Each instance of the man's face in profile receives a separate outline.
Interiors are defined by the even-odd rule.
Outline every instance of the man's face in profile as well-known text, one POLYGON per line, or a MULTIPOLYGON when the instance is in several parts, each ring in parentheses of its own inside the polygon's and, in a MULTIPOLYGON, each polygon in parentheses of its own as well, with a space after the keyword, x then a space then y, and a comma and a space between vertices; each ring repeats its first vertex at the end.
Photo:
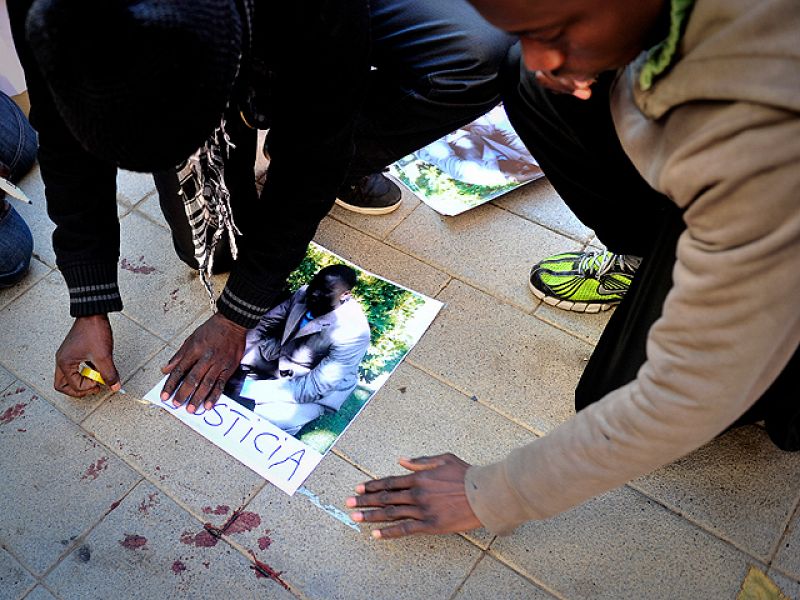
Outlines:
POLYGON ((312 280, 307 289, 306 296, 306 304, 313 317, 316 318, 335 310, 341 303, 343 298, 350 292, 347 286, 337 277, 330 275, 321 276, 318 273, 312 280))

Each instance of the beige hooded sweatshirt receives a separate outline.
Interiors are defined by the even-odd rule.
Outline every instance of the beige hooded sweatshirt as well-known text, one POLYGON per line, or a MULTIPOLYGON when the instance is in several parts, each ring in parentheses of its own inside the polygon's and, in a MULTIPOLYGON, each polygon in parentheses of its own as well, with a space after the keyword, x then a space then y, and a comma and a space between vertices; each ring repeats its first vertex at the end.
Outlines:
POLYGON ((672 67, 644 92, 636 77, 643 61, 629 65, 620 78, 611 98, 616 129, 626 152, 648 183, 682 207, 687 228, 678 242, 673 288, 665 301, 662 317, 650 328, 646 360, 634 381, 612 392, 542 438, 514 451, 500 463, 468 469, 465 485, 470 505, 486 529, 506 534, 525 521, 550 517, 677 459, 711 440, 744 413, 763 393, 782 370, 800 343, 800 30, 800 1, 788 0, 696 0, 672 67))

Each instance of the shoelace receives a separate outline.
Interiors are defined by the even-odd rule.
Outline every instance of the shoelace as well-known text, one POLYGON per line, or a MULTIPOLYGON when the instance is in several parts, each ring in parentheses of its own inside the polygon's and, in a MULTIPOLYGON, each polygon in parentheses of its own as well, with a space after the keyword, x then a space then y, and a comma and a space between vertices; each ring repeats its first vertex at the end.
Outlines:
POLYGON ((600 278, 616 267, 616 270, 633 275, 638 268, 641 262, 641 258, 635 256, 616 254, 607 251, 602 253, 592 252, 587 252, 578 265, 578 271, 580 275, 589 278, 600 278))

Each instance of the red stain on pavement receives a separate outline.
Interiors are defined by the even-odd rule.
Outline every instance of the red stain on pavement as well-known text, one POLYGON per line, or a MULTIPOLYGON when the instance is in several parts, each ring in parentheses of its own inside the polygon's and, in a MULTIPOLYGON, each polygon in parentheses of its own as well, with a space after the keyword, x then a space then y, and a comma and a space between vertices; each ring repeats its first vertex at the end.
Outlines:
POLYGON ((216 545, 218 541, 218 539, 205 530, 204 530, 196 534, 189 532, 185 532, 182 534, 180 539, 181 543, 188 545, 193 545, 197 547, 212 547, 216 545))
POLYGON ((18 387, 14 390, 10 390, 6 392, 1 396, 4 398, 10 396, 19 394, 27 390, 26 389, 25 387, 18 387))
POLYGON ((149 509, 153 507, 156 503, 157 492, 152 492, 154 493, 149 493, 147 499, 143 499, 138 508, 139 513, 147 514, 149 509))
POLYGON ((126 534, 125 539, 119 542, 123 547, 130 550, 134 550, 138 549, 142 547, 146 544, 147 540, 145 537, 139 535, 131 534, 126 534))
POLYGON ((229 534, 241 533, 250 531, 260 526, 261 522, 261 518, 258 514, 251 512, 242 512, 225 527, 224 528, 224 533, 229 534))
POLYGON ((81 478, 83 480, 89 479, 90 480, 96 480, 99 476, 107 467, 108 457, 102 457, 96 461, 96 462, 89 466, 81 478))
POLYGON ((8 408, 0 417, 0 424, 4 425, 10 423, 16 419, 24 414, 27 403, 18 403, 13 406, 8 408))
POLYGON ((188 569, 183 562, 179 560, 175 560, 171 567, 172 572, 177 575, 188 569))
POLYGON ((144 256, 140 256, 137 264, 130 263, 127 258, 123 258, 120 265, 124 269, 137 274, 142 274, 147 275, 151 274, 157 270, 156 268, 148 265, 144 262, 144 256))
POLYGON ((283 573, 275 570, 267 564, 258 560, 253 551, 249 551, 255 564, 250 566, 255 572, 257 578, 263 577, 267 577, 278 583, 280 585, 287 590, 291 588, 282 580, 280 576, 283 573))
POLYGON ((270 533, 270 530, 265 530, 264 535, 257 540, 259 548, 261 551, 268 549, 272 542, 271 538, 267 535, 270 533))
POLYGON ((227 515, 230 511, 230 507, 227 505, 217 505, 217 507, 213 509, 209 506, 202 508, 202 512, 205 514, 223 515, 227 515))

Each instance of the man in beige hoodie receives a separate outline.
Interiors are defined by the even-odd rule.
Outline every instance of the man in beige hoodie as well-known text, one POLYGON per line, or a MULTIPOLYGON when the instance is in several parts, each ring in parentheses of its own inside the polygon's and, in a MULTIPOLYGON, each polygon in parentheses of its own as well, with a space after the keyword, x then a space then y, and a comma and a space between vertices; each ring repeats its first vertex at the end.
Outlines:
POLYGON ((635 281, 600 340, 576 393, 577 414, 550 434, 512 452, 505 460, 488 466, 471 466, 450 454, 399 462, 414 473, 362 483, 347 503, 358 522, 398 521, 372 533, 378 538, 461 531, 483 526, 496 533, 508 533, 527 520, 548 518, 689 453, 736 423, 764 420, 771 439, 784 450, 800 450, 799 356, 800 238, 800 5, 794 0, 608 0, 472 0, 490 22, 520 36, 520 54, 511 55, 504 100, 512 122, 564 200, 617 253, 644 256, 635 281))

